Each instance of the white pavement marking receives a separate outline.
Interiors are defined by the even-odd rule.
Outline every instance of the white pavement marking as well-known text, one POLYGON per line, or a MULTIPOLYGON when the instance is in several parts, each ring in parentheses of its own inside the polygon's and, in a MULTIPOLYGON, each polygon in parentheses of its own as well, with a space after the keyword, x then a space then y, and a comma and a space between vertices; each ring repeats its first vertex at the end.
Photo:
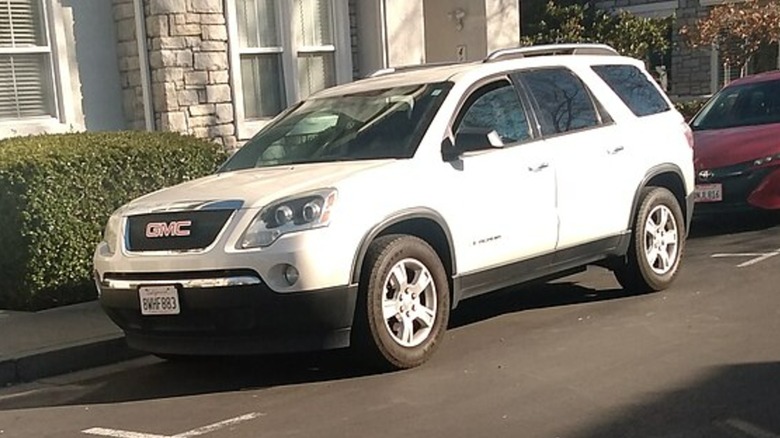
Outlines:
POLYGON ((241 416, 222 421, 174 435, 162 435, 127 431, 97 427, 84 430, 81 433, 92 435, 103 436, 113 438, 189 438, 199 436, 247 421, 254 419, 263 415, 262 413, 250 413, 241 416))
POLYGON ((732 418, 722 422, 721 424, 731 429, 736 430, 752 438, 780 438, 780 435, 775 434, 745 421, 736 418, 732 418))
POLYGON ((172 438, 167 436, 152 434, 134 432, 111 429, 101 428, 97 427, 92 429, 83 430, 82 433, 93 435, 103 436, 115 438, 172 438))
POLYGON ((262 415, 261 413, 252 413, 226 420, 179 434, 173 438, 188 438, 206 434, 223 428, 254 419, 262 415))
POLYGON ((737 267, 740 268, 750 266, 759 263, 768 259, 775 256, 780 255, 780 249, 774 251, 763 253, 728 253, 714 254, 710 256, 713 258, 740 257, 753 257, 753 258, 745 262, 738 264, 737 267))

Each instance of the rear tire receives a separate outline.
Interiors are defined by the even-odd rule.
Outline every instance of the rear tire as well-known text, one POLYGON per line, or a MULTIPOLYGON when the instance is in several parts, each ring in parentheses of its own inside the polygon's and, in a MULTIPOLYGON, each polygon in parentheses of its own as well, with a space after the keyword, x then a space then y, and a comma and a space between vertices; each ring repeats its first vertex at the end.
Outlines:
POLYGON ((369 247, 361 274, 358 305, 356 315, 354 341, 361 354, 367 355, 372 363, 386 369, 407 369, 421 365, 431 357, 441 341, 448 324, 450 305, 450 295, 447 274, 437 253, 424 240, 408 235, 388 235, 376 239, 369 247))
POLYGON ((682 210, 677 199, 668 189, 661 187, 645 187, 640 194, 641 202, 637 211, 630 243, 625 263, 613 268, 614 275, 624 289, 633 293, 642 293, 662 290, 669 287, 678 274, 683 253, 686 234, 682 210))

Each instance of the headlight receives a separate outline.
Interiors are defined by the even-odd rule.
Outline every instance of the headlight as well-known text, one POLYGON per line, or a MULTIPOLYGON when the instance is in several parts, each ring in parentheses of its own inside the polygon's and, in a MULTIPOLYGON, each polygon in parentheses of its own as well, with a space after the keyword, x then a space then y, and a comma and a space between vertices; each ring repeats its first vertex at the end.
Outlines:
POLYGON ((119 234, 121 231, 122 220, 121 209, 119 209, 110 216, 103 234, 103 240, 106 244, 109 253, 114 254, 116 250, 116 246, 119 239, 119 234))
POLYGON ((769 164, 776 162, 780 162, 780 154, 777 154, 773 155, 758 159, 754 160, 753 165, 757 167, 769 164))
POLYGON ((285 234, 323 227, 329 224, 331 212, 337 197, 337 191, 333 189, 326 189, 281 200, 271 204, 260 211, 244 233, 239 243, 240 249, 245 249, 270 246, 280 237, 285 234))

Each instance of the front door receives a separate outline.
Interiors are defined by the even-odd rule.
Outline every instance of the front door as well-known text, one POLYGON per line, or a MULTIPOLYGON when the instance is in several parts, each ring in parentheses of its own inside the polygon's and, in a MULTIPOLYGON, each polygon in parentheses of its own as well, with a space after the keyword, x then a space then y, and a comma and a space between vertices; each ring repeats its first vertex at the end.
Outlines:
POLYGON ((474 273, 516 261, 533 259, 553 251, 557 240, 556 185, 552 156, 544 142, 533 137, 526 110, 513 84, 505 77, 477 88, 470 94, 455 120, 452 130, 455 137, 455 147, 461 154, 459 159, 441 164, 448 167, 445 173, 451 192, 446 217, 453 218, 450 223, 458 256, 458 269, 460 274, 474 273))

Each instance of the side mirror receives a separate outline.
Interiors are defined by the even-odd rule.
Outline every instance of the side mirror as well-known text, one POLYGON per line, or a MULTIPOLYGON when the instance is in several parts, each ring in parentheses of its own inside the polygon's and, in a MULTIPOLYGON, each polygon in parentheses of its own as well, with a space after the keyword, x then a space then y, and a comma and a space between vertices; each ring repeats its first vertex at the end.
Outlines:
POLYGON ((442 159, 446 162, 450 162, 455 161, 461 156, 461 151, 455 147, 451 139, 448 135, 441 143, 441 151, 442 159))

